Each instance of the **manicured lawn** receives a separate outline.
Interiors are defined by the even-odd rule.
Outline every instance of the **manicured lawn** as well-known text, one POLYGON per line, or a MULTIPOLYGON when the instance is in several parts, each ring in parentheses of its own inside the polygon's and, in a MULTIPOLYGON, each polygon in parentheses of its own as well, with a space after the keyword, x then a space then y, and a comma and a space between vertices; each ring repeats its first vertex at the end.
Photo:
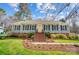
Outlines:
POLYGON ((65 39, 67 40, 63 39, 58 39, 54 40, 55 42, 64 43, 79 43, 79 40, 69 40, 65 39))
POLYGON ((21 39, 7 39, 3 40, 0 40, 0 54, 2 55, 6 54, 4 55, 63 55, 61 54, 65 55, 69 54, 67 55, 72 55, 79 54, 79 53, 72 52, 68 52, 54 51, 39 51, 31 50, 24 48, 23 44, 23 40, 21 39))

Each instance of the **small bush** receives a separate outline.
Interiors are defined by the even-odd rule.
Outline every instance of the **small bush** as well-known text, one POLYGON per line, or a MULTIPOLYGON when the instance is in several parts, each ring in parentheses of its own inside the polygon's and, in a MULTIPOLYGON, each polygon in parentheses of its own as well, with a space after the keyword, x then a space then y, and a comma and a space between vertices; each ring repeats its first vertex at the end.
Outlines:
POLYGON ((0 36, 0 40, 5 39, 5 36, 0 36))
POLYGON ((21 33, 17 35, 18 37, 22 38, 27 37, 27 34, 25 33, 21 33))
POLYGON ((28 33, 28 38, 32 38, 34 34, 35 33, 28 33))
POLYGON ((19 37, 13 34, 9 36, 12 37, 19 37))
POLYGON ((68 39, 66 35, 62 34, 56 34, 56 38, 59 39, 68 39))
POLYGON ((79 39, 79 37, 76 35, 69 35, 68 37, 67 35, 68 39, 73 39, 71 40, 75 39, 79 39))
POLYGON ((25 33, 12 33, 7 35, 9 36, 7 37, 18 38, 23 38, 27 36, 27 34, 25 33))
POLYGON ((51 38, 54 39, 56 39, 56 34, 51 34, 51 38))
POLYGON ((4 34, 4 32, 1 32, 0 34, 4 34))
POLYGON ((49 38, 51 38, 51 36, 49 32, 44 34, 46 35, 45 36, 49 38))
POLYGON ((14 38, 18 38, 18 35, 14 33, 11 33, 7 35, 8 39, 9 37, 14 38))
POLYGON ((75 39, 79 39, 79 38, 76 34, 75 39))
POLYGON ((62 34, 53 34, 52 33, 51 38, 60 39, 68 39, 66 35, 62 34))

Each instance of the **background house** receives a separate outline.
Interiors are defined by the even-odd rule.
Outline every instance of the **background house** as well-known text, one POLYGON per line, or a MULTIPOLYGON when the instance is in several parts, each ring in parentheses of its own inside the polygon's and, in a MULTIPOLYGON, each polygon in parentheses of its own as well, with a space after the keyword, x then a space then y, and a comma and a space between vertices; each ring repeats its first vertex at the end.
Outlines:
POLYGON ((4 24, 2 23, 0 23, 0 33, 3 33, 4 31, 4 24))

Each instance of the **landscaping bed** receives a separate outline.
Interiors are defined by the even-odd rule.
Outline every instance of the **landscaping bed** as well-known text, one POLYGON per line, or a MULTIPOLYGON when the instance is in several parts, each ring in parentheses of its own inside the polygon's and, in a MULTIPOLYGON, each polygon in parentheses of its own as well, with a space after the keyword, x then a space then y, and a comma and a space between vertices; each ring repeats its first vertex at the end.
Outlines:
POLYGON ((79 52, 70 52, 56 51, 40 51, 32 50, 28 49, 23 46, 23 42, 24 40, 17 38, 7 38, 4 40, 0 40, 0 55, 75 55, 79 54, 79 52))
POLYGON ((25 40, 24 43, 25 48, 31 49, 32 50, 36 50, 49 51, 58 51, 71 52, 79 52, 79 44, 77 44, 71 43, 73 44, 67 43, 59 43, 47 42, 34 42, 27 40, 25 40))

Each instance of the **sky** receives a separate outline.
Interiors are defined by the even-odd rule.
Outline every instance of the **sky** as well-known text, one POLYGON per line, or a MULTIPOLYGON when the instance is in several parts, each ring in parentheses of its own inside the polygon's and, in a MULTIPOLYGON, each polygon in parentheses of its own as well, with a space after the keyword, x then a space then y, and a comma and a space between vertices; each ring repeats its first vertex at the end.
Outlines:
MULTIPOLYGON (((46 3, 48 4, 42 3, 28 3, 28 8, 30 9, 32 16, 33 19, 37 19, 42 18, 43 19, 47 17, 49 19, 53 19, 60 10, 61 9, 66 5, 63 3, 46 3)), ((19 12, 19 6, 18 8, 19 4, 15 3, 0 3, 0 8, 4 9, 5 10, 7 15, 9 16, 13 16, 18 10, 19 12)), ((74 8, 75 4, 71 4, 70 6, 66 8, 59 14, 58 15, 56 18, 57 19, 65 18, 73 8, 74 8)))

